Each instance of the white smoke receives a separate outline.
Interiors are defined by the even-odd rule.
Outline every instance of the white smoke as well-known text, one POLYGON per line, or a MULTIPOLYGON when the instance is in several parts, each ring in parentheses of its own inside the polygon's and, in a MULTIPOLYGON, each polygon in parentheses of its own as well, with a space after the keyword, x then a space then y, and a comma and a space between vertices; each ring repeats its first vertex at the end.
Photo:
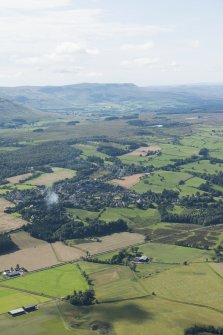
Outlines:
POLYGON ((59 198, 57 194, 53 191, 49 189, 48 188, 47 193, 45 199, 48 206, 50 206, 58 203, 59 202, 59 198))

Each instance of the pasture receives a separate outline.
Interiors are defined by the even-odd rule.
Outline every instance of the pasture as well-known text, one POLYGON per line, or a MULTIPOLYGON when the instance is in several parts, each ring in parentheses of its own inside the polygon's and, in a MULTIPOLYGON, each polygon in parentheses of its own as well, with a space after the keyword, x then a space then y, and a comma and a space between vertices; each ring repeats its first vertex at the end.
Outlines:
POLYGON ((107 334, 126 335, 126 334, 133 335, 149 334, 156 335, 164 334, 167 335, 183 335, 185 329, 195 324, 204 324, 206 325, 213 324, 217 326, 223 326, 222 314, 215 311, 200 307, 176 302, 163 300, 158 297, 147 297, 149 298, 138 299, 113 303, 100 304, 95 306, 76 309, 73 314, 74 319, 73 323, 82 329, 89 329, 90 325, 94 324, 98 325, 99 330, 108 329, 107 334))
POLYGON ((11 280, 7 281, 7 286, 17 289, 24 289, 33 293, 43 294, 59 298, 73 293, 74 290, 86 290, 88 287, 88 285, 84 278, 75 264, 67 264, 69 265, 58 266, 50 269, 28 274, 23 277, 16 278, 11 280))
POLYGON ((85 264, 86 263, 82 262, 80 267, 88 273, 91 272, 90 277, 93 281, 96 295, 99 302, 111 301, 115 301, 121 299, 127 299, 146 295, 147 293, 141 282, 137 278, 135 274, 129 268, 125 266, 107 265, 103 265, 96 270, 93 263, 87 263, 85 268, 85 264))
POLYGON ((38 304, 49 300, 48 298, 42 297, 40 296, 18 291, 10 288, 1 287, 0 285, 0 314, 6 313, 10 310, 18 308, 25 305, 34 304, 38 304))
POLYGON ((1 335, 19 335, 17 334, 29 335, 90 335, 96 333, 90 330, 75 329, 71 327, 72 325, 71 323, 73 315, 72 316, 73 307, 63 302, 60 303, 56 302, 49 302, 46 304, 40 305, 38 310, 33 313, 15 318, 12 318, 6 315, 0 315, 1 331, 1 335))
POLYGON ((203 261, 207 259, 211 255, 209 251, 192 248, 188 248, 174 245, 163 244, 159 243, 153 243, 149 242, 144 244, 139 247, 139 250, 143 252, 146 255, 153 258, 153 261, 165 263, 181 263, 181 264, 185 261, 189 261, 187 262, 198 260, 202 260, 203 261))
POLYGON ((186 165, 182 166, 181 170, 187 172, 193 172, 202 173, 215 174, 219 172, 223 172, 223 164, 219 163, 215 164, 211 164, 210 161, 206 160, 200 160, 202 161, 192 163, 184 164, 186 165))
POLYGON ((144 210, 139 209, 135 207, 131 207, 127 208, 106 208, 106 210, 101 214, 100 218, 106 222, 115 221, 119 219, 123 219, 123 220, 127 221, 128 225, 135 230, 137 230, 140 228, 149 228, 151 225, 156 224, 160 222, 160 215, 157 209, 153 209, 151 208, 144 210))
POLYGON ((186 303, 207 305, 214 308, 222 309, 223 290, 222 289, 222 278, 215 273, 208 263, 191 263, 188 266, 182 265, 150 277, 143 280, 144 284, 148 291, 152 292, 154 291, 157 295, 162 297, 181 301, 186 303))
POLYGON ((137 192, 142 193, 147 191, 150 190, 154 192, 161 193, 164 189, 179 190, 179 186, 181 182, 185 183, 185 182, 190 179, 194 177, 189 174, 184 172, 162 171, 155 171, 141 179, 139 183, 132 188, 137 192))

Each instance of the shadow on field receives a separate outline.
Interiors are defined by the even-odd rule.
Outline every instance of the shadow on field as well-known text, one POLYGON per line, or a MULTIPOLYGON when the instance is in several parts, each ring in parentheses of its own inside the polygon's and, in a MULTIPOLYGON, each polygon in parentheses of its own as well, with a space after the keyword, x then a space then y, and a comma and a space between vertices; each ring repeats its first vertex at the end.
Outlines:
POLYGON ((125 303, 124 305, 122 304, 121 306, 117 304, 108 304, 101 306, 97 306, 97 313, 101 314, 102 319, 111 321, 112 322, 119 320, 130 320, 134 322, 143 322, 144 320, 153 319, 153 314, 146 310, 142 308, 138 305, 134 303, 125 303))

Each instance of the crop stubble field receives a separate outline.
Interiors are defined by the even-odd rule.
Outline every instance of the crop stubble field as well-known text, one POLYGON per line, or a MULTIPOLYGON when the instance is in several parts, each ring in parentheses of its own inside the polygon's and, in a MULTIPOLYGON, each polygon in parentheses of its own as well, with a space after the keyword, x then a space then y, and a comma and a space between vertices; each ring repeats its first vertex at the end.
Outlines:
POLYGON ((0 233, 6 232, 8 231, 15 230, 21 227, 27 223, 24 220, 3 212, 8 207, 14 207, 14 204, 1 197, 0 198, 0 233))

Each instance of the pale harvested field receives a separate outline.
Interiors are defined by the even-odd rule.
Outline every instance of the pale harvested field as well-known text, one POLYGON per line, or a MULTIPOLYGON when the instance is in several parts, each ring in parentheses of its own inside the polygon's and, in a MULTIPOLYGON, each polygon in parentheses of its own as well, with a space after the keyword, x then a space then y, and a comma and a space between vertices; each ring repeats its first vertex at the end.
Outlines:
POLYGON ((6 232, 17 229, 21 227, 25 224, 27 222, 10 214, 4 213, 4 210, 8 207, 14 207, 14 204, 8 201, 3 198, 0 198, 0 233, 6 232))
POLYGON ((140 178, 144 176, 144 174, 142 173, 140 174, 136 174, 128 176, 126 176, 121 179, 113 179, 112 182, 124 188, 128 189, 136 185, 140 180, 140 178))
POLYGON ((20 175, 19 175, 8 178, 7 177, 7 181, 11 182, 9 183, 17 184, 28 179, 28 178, 32 176, 32 173, 28 173, 20 175))
POLYGON ((212 265, 213 269, 223 276, 223 263, 213 263, 212 265))
POLYGON ((82 257, 86 255, 86 253, 76 248, 66 246, 62 242, 58 242, 51 244, 46 242, 44 244, 28 248, 23 249, 12 253, 0 256, 0 271, 1 271, 7 268, 14 267, 18 264, 24 267, 30 271, 36 270, 58 264, 62 262, 77 260, 82 257))
POLYGON ((128 154, 128 155, 133 156, 146 156, 148 152, 153 152, 160 151, 161 149, 160 147, 155 145, 150 145, 152 146, 142 147, 141 147, 129 153, 128 154))
POLYGON ((20 249, 24 249, 37 247, 48 244, 47 242, 33 237, 28 233, 23 231, 19 231, 21 232, 12 233, 10 236, 13 241, 19 248, 20 249))
POLYGON ((52 247, 56 256, 58 261, 62 262, 64 261, 68 261, 77 260, 84 256, 86 256, 86 252, 74 247, 70 247, 66 245, 61 242, 56 242, 52 244, 52 247))
POLYGON ((55 182, 63 180, 67 178, 73 178, 76 174, 77 173, 73 170, 61 168, 53 168, 54 173, 45 173, 36 178, 33 179, 28 181, 27 184, 31 185, 42 186, 42 185, 47 186, 52 186, 55 182))
POLYGON ((59 263, 54 253, 50 244, 46 244, 46 245, 20 250, 12 253, 0 256, 0 271, 10 268, 11 266, 14 267, 18 264, 21 266, 25 267, 26 269, 30 271, 35 270, 54 265, 59 263))
POLYGON ((79 248, 85 251, 89 251, 91 255, 97 254, 122 248, 135 244, 144 242, 144 236, 140 234, 124 232, 122 233, 116 233, 109 236, 102 237, 100 238, 101 242, 96 242, 79 244, 78 247, 79 248))

